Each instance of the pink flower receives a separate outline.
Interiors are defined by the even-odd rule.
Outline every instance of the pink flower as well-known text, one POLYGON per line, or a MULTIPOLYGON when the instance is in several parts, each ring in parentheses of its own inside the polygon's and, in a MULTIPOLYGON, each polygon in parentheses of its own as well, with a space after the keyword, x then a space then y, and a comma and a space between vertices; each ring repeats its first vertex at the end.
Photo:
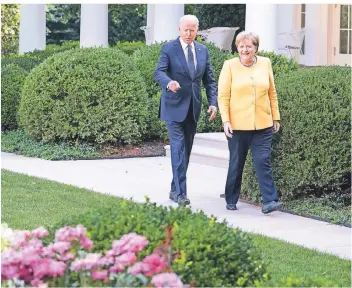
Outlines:
POLYGON ((66 264, 64 262, 58 261, 51 259, 41 259, 31 264, 34 273, 33 274, 34 278, 41 279, 45 276, 53 277, 62 276, 64 273, 66 268, 66 264))
POLYGON ((36 238, 41 238, 45 237, 49 235, 48 231, 43 227, 40 227, 32 231, 32 236, 36 238))
POLYGON ((9 280, 14 278, 18 278, 19 276, 19 269, 17 265, 3 265, 2 263, 1 268, 1 276, 2 280, 9 280))
POLYGON ((59 260, 66 261, 73 260, 75 257, 75 255, 71 253, 63 253, 62 255, 58 257, 59 260))
MULTIPOLYGON (((157 254, 150 254, 152 255, 148 255, 143 261, 143 263, 148 265, 150 268, 151 272, 156 273, 160 273, 167 265, 167 263, 164 258, 161 257, 157 254)), ((153 274, 148 271, 149 272, 145 272, 146 277, 147 276, 151 276, 153 274)))
POLYGON ((114 273, 118 273, 123 271, 125 268, 126 267, 121 264, 117 263, 114 264, 114 265, 109 268, 109 271, 114 273))
POLYGON ((128 266, 134 263, 137 259, 136 254, 131 252, 126 252, 128 253, 125 253, 120 256, 116 257, 116 262, 125 266, 128 266))
POLYGON ((145 270, 149 267, 144 268, 144 266, 148 266, 142 262, 137 262, 139 263, 135 263, 129 270, 129 273, 133 275, 137 275, 145 272, 143 271, 145 270))
POLYGON ((11 247, 15 249, 16 249, 22 246, 27 244, 26 242, 31 236, 31 232, 27 230, 18 230, 20 231, 16 231, 13 233, 13 237, 11 243, 11 247))
POLYGON ((152 278, 151 283, 156 287, 172 287, 174 288, 183 287, 183 284, 179 277, 174 273, 162 273, 157 275, 156 275, 152 278))
POLYGON ((98 262, 98 266, 107 266, 111 265, 115 263, 115 260, 113 256, 105 256, 101 258, 98 262))
POLYGON ((40 258, 41 260, 40 253, 41 251, 32 247, 26 247, 24 248, 18 252, 20 255, 22 264, 26 265, 30 265, 31 263, 39 260, 40 258))
POLYGON ((115 255, 120 255, 121 253, 130 252, 138 252, 140 251, 149 243, 147 239, 143 236, 141 236, 135 233, 130 233, 125 235, 119 240, 115 240, 112 245, 112 249, 115 255))
POLYGON ((77 272, 82 269, 83 263, 83 259, 78 259, 74 260, 71 264, 71 269, 76 272, 77 272))
POLYGON ((97 267, 99 266, 99 262, 102 256, 100 254, 96 253, 89 253, 91 254, 87 254, 85 258, 81 259, 76 259, 71 265, 71 269, 76 272, 82 269, 89 270, 95 267, 97 267))
POLYGON ((81 237, 80 243, 84 249, 89 250, 93 247, 93 242, 86 237, 87 236, 82 236, 82 239, 81 237))
POLYGON ((44 282, 43 281, 38 279, 35 279, 31 281, 31 286, 36 287, 45 288, 43 287, 48 287, 48 284, 44 282))
POLYGON ((66 226, 57 230, 55 234, 55 241, 57 242, 61 241, 66 242, 70 242, 74 240, 78 240, 83 236, 85 236, 86 227, 85 229, 82 225, 77 225, 76 228, 70 227, 71 226, 66 226))
POLYGON ((95 270, 92 274, 92 278, 95 280, 100 280, 107 281, 108 279, 108 271, 106 270, 99 270, 101 271, 95 270))
POLYGON ((152 276, 153 274, 160 273, 167 265, 166 261, 158 255, 156 254, 152 254, 148 256, 141 262, 139 262, 135 264, 130 268, 130 272, 132 275, 136 275, 141 273, 145 275, 146 276, 152 276))
POLYGON ((68 250, 72 249, 71 248, 71 246, 69 242, 56 242, 50 245, 52 245, 52 250, 60 254, 62 254, 68 250))

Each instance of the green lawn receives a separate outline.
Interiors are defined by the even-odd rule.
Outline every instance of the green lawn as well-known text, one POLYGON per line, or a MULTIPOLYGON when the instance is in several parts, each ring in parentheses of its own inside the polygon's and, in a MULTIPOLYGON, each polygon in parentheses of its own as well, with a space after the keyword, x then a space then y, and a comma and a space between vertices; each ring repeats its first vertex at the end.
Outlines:
MULTIPOLYGON (((86 213, 92 208, 114 205, 118 208, 119 198, 100 194, 90 191, 37 178, 2 170, 2 191, 1 195, 2 221, 8 223, 11 228, 20 229, 32 229, 42 226, 46 227, 60 220, 74 215, 86 213)), ((263 256, 271 266, 271 274, 273 283, 292 274, 298 277, 306 278, 319 276, 324 276, 330 280, 338 282, 347 287, 351 287, 351 261, 341 259, 337 257, 307 249, 263 236, 251 234, 255 244, 262 250, 263 256)))

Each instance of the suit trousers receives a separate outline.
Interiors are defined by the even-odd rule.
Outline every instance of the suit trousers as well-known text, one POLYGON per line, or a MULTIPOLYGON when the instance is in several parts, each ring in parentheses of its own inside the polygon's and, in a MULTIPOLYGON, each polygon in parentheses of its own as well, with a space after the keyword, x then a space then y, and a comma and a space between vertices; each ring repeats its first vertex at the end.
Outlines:
POLYGON ((228 146, 230 154, 230 158, 225 190, 225 196, 227 204, 236 204, 238 201, 241 189, 243 170, 249 148, 251 149, 257 178, 262 198, 264 204, 269 202, 278 200, 278 196, 274 181, 272 174, 272 169, 270 160, 271 156, 272 127, 263 129, 250 131, 233 130, 232 138, 228 138, 228 146))
POLYGON ((188 112, 186 118, 182 122, 170 121, 165 121, 168 131, 170 142, 170 149, 173 178, 171 184, 171 191, 176 199, 182 195, 187 196, 186 176, 191 152, 193 144, 194 137, 196 132, 197 124, 193 112, 193 104, 191 100, 188 112))

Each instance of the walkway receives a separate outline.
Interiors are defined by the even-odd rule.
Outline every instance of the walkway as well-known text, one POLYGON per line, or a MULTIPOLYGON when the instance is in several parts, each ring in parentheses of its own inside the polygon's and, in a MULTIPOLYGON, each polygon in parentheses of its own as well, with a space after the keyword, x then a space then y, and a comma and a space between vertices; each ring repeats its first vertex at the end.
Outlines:
MULTIPOLYGON (((223 192, 227 169, 190 162, 188 177, 188 193, 194 211, 202 209, 208 215, 214 214, 219 220, 225 219, 232 225, 244 231, 257 233, 280 239, 303 246, 337 255, 343 258, 352 259, 351 250, 351 229, 349 228, 276 211, 267 215, 261 214, 261 208, 241 202, 238 206, 239 211, 229 211, 225 209, 224 199, 219 198, 219 194, 223 192)), ((1 168, 13 171, 77 186, 106 194, 127 198, 143 203, 146 194, 152 201, 162 205, 177 205, 168 199, 171 175, 170 159, 165 157, 147 158, 137 158, 114 160, 49 161, 40 159, 25 157, 7 153, 1 153, 2 164, 1 168)))

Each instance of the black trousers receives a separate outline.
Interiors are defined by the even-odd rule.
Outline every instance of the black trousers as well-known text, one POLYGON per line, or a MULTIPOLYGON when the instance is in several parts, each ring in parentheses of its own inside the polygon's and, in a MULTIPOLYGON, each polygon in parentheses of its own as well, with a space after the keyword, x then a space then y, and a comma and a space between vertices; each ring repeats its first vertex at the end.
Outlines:
POLYGON ((262 198, 262 202, 265 203, 272 201, 277 201, 278 197, 272 174, 272 169, 270 160, 271 154, 272 127, 260 130, 246 131, 234 130, 232 138, 228 138, 228 146, 230 154, 230 158, 228 171, 225 190, 225 196, 227 204, 236 204, 238 201, 241 189, 242 179, 242 175, 249 147, 251 149, 257 178, 262 198))
POLYGON ((167 127, 170 140, 171 163, 172 165, 173 178, 171 184, 171 191, 176 198, 181 195, 187 195, 186 176, 191 152, 193 144, 194 137, 196 132, 197 124, 194 117, 193 110, 193 105, 192 101, 191 101, 187 115, 183 122, 165 121, 167 127))

